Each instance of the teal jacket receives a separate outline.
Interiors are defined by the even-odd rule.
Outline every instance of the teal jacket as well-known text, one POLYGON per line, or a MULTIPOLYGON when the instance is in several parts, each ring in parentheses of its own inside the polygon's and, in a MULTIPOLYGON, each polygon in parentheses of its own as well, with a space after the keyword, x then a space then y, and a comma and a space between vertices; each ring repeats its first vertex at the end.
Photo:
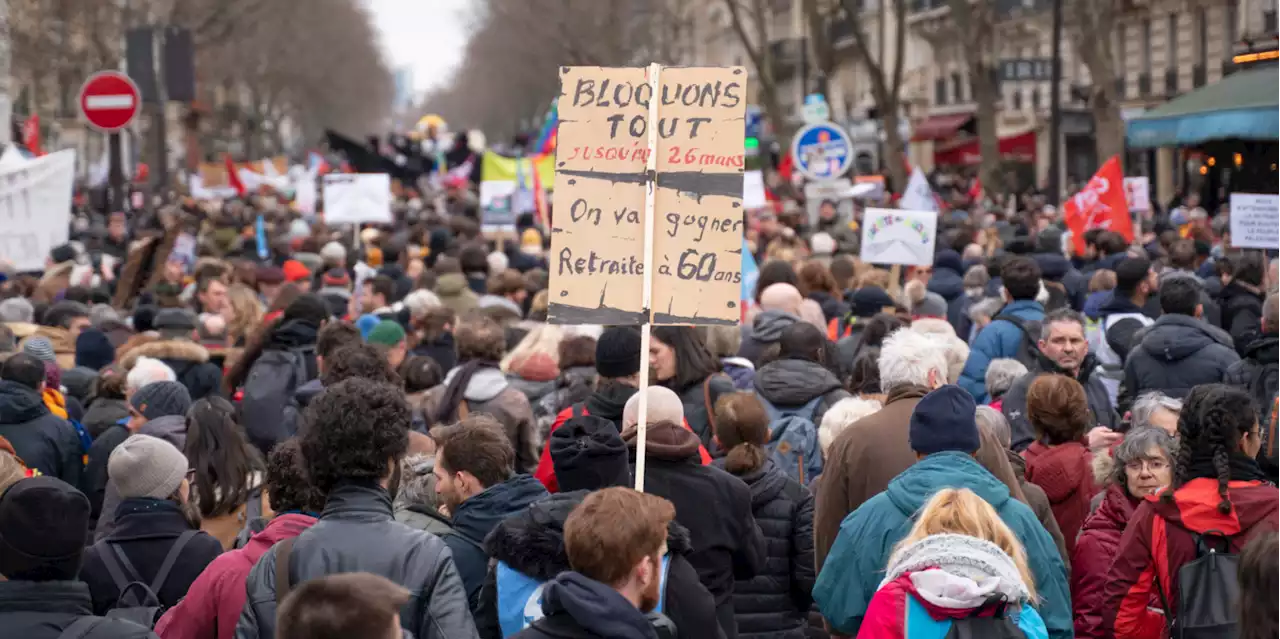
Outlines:
POLYGON ((865 503, 845 518, 813 590, 814 598, 825 618, 842 634, 857 635, 870 601, 880 585, 893 547, 910 532, 916 514, 934 493, 943 488, 968 488, 988 502, 1024 545, 1040 603, 1037 607, 1051 639, 1066 639, 1073 636, 1073 620, 1066 569, 1054 542, 1028 506, 1011 497, 1008 488, 968 455, 956 452, 944 452, 928 456, 894 478, 886 490, 865 503))

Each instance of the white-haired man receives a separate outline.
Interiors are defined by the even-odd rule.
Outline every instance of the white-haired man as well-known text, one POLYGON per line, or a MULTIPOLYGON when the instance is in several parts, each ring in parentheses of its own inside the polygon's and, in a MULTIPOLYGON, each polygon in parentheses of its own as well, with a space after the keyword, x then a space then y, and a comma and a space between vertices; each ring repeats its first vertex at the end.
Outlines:
POLYGON ((146 385, 157 382, 166 381, 178 381, 175 372, 167 365, 160 360, 151 357, 141 356, 136 361, 126 376, 126 399, 131 398, 133 394, 146 385))
POLYGON ((946 383, 948 370, 947 346, 937 338, 908 329, 899 329, 883 341, 878 366, 886 403, 882 409, 848 426, 834 440, 825 461, 814 521, 817 565, 820 569, 838 533, 842 520, 866 501, 887 488, 889 481, 916 462, 916 456, 908 442, 908 425, 916 405, 924 395, 946 383))

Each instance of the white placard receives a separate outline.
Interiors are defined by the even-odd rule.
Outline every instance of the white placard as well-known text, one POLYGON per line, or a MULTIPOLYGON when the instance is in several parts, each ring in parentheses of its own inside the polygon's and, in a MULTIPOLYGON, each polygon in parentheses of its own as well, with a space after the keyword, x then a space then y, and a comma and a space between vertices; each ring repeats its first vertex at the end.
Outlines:
POLYGON ((1124 178, 1124 188, 1127 206, 1130 212, 1146 212, 1150 210, 1149 178, 1144 176, 1138 177, 1128 177, 1124 178))
POLYGON ((43 269, 50 250, 68 241, 75 168, 75 150, 63 150, 38 158, 0 167, 0 260, 11 262, 16 269, 22 271, 43 269))
POLYGON ((937 211, 937 203, 928 181, 921 168, 917 166, 913 170, 906 188, 899 203, 904 209, 928 211, 937 211))
POLYGON ((742 200, 743 208, 748 210, 762 208, 767 205, 767 201, 762 172, 758 170, 754 171, 745 171, 743 175, 743 196, 742 200))
POLYGON ((860 258, 865 262, 877 264, 896 264, 925 266, 933 264, 936 239, 937 213, 932 211, 919 211, 891 209, 869 208, 864 211, 860 258))
POLYGON ((370 223, 392 224, 394 219, 391 209, 392 198, 389 174, 379 174, 329 174, 324 176, 323 193, 325 221, 327 225, 370 223))
POLYGON ((1272 194, 1259 194, 1233 193, 1230 197, 1230 243, 1232 247, 1239 248, 1274 249, 1280 248, 1280 195, 1272 194))

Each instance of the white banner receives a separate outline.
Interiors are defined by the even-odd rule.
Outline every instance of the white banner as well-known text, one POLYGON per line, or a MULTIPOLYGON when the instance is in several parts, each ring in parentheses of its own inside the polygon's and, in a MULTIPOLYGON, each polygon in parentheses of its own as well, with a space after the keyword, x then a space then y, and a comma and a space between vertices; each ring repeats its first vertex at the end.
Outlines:
POLYGON ((1274 249, 1280 248, 1280 196, 1273 194, 1259 194, 1233 193, 1230 197, 1230 243, 1232 247, 1239 248, 1274 249))
POLYGON ((0 167, 0 260, 11 262, 20 271, 43 269, 50 250, 68 241, 75 168, 75 150, 63 150, 41 157, 0 167))
POLYGON ((762 208, 767 205, 767 199, 762 172, 758 170, 753 171, 745 171, 743 175, 743 184, 744 182, 742 204, 744 209, 748 210, 762 208))
POLYGON ((927 266, 933 264, 936 239, 937 213, 932 211, 923 211, 869 208, 864 212, 860 258, 865 262, 876 264, 894 264, 927 266))
POLYGON ((937 211, 937 203, 927 179, 922 170, 918 166, 914 168, 906 188, 901 198, 900 205, 903 209, 923 211, 937 211))
POLYGON ((324 177, 323 191, 324 209, 324 220, 327 225, 370 223, 390 224, 394 222, 391 206, 392 198, 389 174, 329 174, 324 177))

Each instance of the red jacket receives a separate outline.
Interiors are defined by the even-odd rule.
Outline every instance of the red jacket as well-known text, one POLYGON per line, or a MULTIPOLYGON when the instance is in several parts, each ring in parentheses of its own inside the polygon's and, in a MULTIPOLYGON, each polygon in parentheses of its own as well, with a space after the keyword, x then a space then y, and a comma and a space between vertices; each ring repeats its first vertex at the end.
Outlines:
POLYGON ((1097 491, 1091 469, 1091 454, 1081 442, 1071 442, 1050 447, 1036 441, 1026 450, 1025 457, 1027 461, 1026 479, 1042 488, 1049 500, 1054 517, 1060 528, 1069 554, 1074 551, 1077 536, 1090 511, 1090 502, 1097 491))
MULTIPOLYGON (((534 475, 546 488, 549 492, 554 493, 558 492, 558 483, 555 476, 554 468, 550 454, 550 444, 551 434, 573 416, 574 407, 570 406, 559 412, 548 433, 547 441, 542 449, 538 465, 535 471, 534 475)), ((705 447, 699 445, 699 452, 703 466, 711 463, 711 457, 705 447)), ((583 416, 590 415, 584 404, 580 409, 583 416)), ((692 430, 686 420, 682 422, 685 430, 692 430)))
POLYGON ((258 559, 277 542, 296 536, 316 522, 316 518, 300 514, 282 514, 273 519, 264 530, 252 536, 244 548, 222 554, 211 563, 192 584, 186 597, 176 606, 168 610, 157 623, 155 633, 163 639, 234 639, 236 626, 246 599, 246 579, 258 559))
POLYGON ((1077 639, 1104 639, 1102 605, 1103 586, 1106 582, 1110 565, 1117 553, 1122 535, 1139 502, 1129 497, 1121 486, 1113 484, 1107 488, 1103 500, 1096 511, 1086 519, 1071 556, 1071 597, 1073 604, 1075 635, 1077 639))
MULTIPOLYGON (((858 639, 914 639, 918 637, 939 637, 949 635, 951 620, 977 616, 992 616, 992 612, 980 611, 976 608, 946 608, 932 603, 920 595, 911 579, 911 573, 907 573, 883 585, 876 592, 868 604, 864 618, 857 635, 858 639), (910 609, 912 600, 919 605, 921 610, 914 615, 910 609)), ((1027 604, 1022 604, 1018 626, 1028 636, 1047 633, 1042 619, 1027 604)))
POLYGON ((1231 512, 1222 515, 1217 508, 1220 501, 1217 479, 1197 478, 1186 483, 1174 493, 1173 503, 1167 503, 1152 495, 1139 505, 1120 542, 1120 548, 1108 572, 1102 598, 1103 636, 1125 639, 1156 639, 1166 636, 1165 615, 1158 609, 1160 598, 1153 590, 1157 573, 1173 616, 1177 614, 1178 584, 1172 579, 1181 567, 1197 558, 1194 538, 1188 532, 1220 531, 1229 537, 1232 552, 1237 554, 1254 534, 1280 528, 1278 513, 1280 494, 1276 487, 1259 481, 1231 481, 1228 485, 1228 493, 1232 506, 1231 512))

